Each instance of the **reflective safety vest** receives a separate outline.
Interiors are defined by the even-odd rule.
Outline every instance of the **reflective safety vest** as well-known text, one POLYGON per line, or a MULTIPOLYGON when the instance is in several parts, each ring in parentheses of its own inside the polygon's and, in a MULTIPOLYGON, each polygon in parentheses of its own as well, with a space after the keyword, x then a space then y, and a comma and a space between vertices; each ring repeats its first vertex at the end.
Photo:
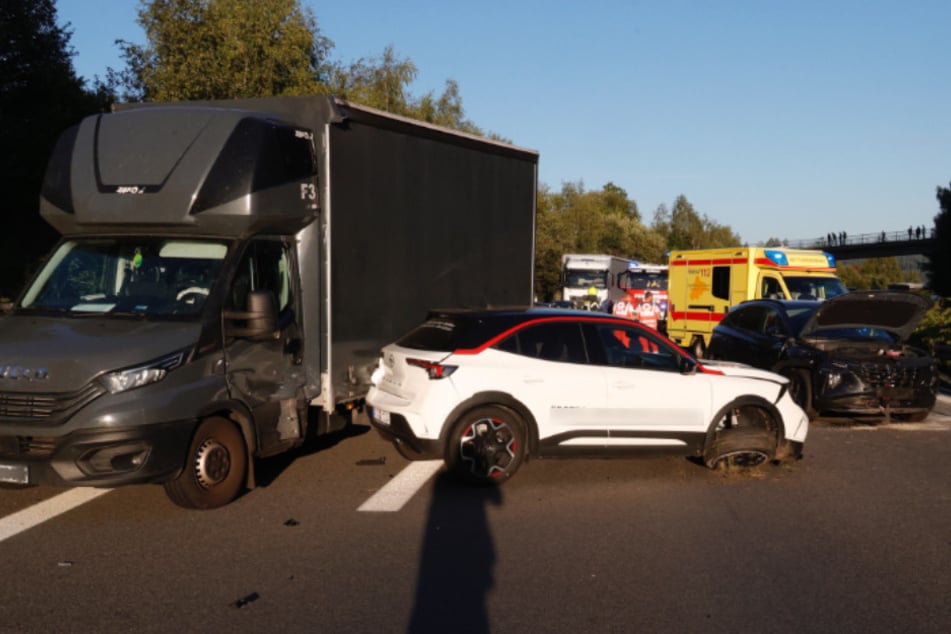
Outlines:
POLYGON ((652 303, 643 302, 635 309, 635 318, 641 323, 646 326, 656 330, 658 327, 658 323, 660 312, 657 306, 652 303))
POLYGON ((633 319, 634 319, 635 306, 629 301, 625 299, 621 299, 614 304, 613 311, 613 315, 633 319))

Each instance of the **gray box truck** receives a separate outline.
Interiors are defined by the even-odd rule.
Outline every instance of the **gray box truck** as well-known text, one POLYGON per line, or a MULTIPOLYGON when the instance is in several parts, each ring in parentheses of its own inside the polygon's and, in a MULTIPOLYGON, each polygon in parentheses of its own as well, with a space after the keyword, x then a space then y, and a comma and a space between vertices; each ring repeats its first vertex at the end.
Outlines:
POLYGON ((340 430, 361 404, 381 347, 423 320, 429 308, 528 304, 532 301, 538 154, 533 151, 403 118, 329 97, 279 97, 230 101, 142 104, 87 118, 62 134, 50 159, 41 194, 40 214, 63 236, 0 320, 0 483, 109 487, 140 483, 162 483, 171 501, 190 509, 225 505, 254 484, 254 460, 296 448, 308 437, 340 430))

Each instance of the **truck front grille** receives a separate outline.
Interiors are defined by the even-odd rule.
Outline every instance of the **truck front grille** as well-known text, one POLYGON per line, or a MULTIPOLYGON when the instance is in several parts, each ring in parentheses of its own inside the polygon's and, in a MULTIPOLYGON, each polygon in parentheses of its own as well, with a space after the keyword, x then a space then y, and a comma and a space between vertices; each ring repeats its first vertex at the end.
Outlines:
POLYGON ((0 458, 44 458, 50 456, 53 452, 55 448, 55 437, 9 436, 0 436, 0 458))
POLYGON ((70 393, 37 393, 15 392, 0 392, 0 421, 39 422, 58 424, 68 419, 71 415, 91 401, 103 394, 105 390, 93 382, 81 389, 70 393))

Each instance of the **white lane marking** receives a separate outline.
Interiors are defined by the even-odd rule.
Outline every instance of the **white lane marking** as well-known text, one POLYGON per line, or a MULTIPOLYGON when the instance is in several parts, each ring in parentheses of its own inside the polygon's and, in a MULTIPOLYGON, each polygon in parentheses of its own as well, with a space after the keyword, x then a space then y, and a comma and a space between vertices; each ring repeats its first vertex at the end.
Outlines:
POLYGON ((443 460, 428 460, 426 461, 413 461, 390 481, 362 504, 357 510, 368 512, 395 512, 400 510, 419 490, 431 478, 443 467, 443 460))
POLYGON ((107 493, 111 490, 86 487, 73 489, 0 519, 0 543, 12 537, 107 493))

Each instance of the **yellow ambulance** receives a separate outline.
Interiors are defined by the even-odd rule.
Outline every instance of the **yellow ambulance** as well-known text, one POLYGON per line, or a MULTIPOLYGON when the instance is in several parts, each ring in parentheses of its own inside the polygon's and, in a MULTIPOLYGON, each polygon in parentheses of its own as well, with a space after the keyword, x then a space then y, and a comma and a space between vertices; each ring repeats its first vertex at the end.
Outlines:
POLYGON ((737 247, 696 250, 671 251, 669 259, 669 299, 667 333, 670 338, 699 357, 703 356, 714 327, 732 307, 745 300, 762 298, 823 300, 848 291, 835 275, 835 257, 823 251, 780 248, 737 247))

